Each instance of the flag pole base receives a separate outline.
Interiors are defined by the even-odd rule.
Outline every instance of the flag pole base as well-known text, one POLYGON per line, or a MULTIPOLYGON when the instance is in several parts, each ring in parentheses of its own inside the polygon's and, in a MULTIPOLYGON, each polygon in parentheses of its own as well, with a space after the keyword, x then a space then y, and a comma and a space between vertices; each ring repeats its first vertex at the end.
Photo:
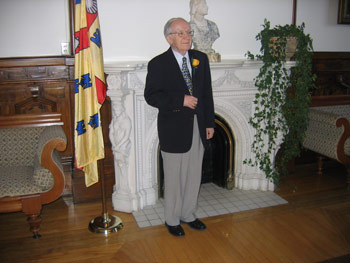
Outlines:
POLYGON ((123 227, 123 225, 122 221, 119 217, 112 215, 108 215, 108 213, 106 213, 102 216, 96 217, 97 218, 91 220, 89 224, 89 229, 91 232, 98 233, 102 233, 106 235, 109 233, 116 232, 123 227))

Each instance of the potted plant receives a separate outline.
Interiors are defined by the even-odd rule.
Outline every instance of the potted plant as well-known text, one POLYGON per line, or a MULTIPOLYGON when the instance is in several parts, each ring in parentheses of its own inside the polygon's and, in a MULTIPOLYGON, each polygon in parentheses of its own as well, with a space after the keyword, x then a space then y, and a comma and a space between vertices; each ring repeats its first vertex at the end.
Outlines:
POLYGON ((252 150, 255 155, 255 159, 248 159, 244 161, 247 165, 257 166, 265 173, 266 177, 272 180, 275 184, 279 184, 281 175, 288 175, 287 163, 300 154, 301 145, 308 123, 308 116, 309 106, 311 99, 310 91, 314 86, 314 82, 316 77, 312 72, 312 40, 310 36, 304 33, 304 23, 300 26, 290 25, 270 27, 270 22, 265 19, 263 29, 255 38, 261 42, 260 54, 254 55, 248 51, 247 55, 249 59, 257 59, 263 61, 259 74, 254 81, 258 89, 254 100, 255 108, 254 113, 249 122, 256 131, 252 146, 252 150), (282 138, 282 144, 280 157, 275 167, 274 162, 279 138, 282 138), (296 46, 295 53, 289 54, 287 46, 288 39, 292 39, 296 46), (286 63, 290 57, 294 62, 286 63))

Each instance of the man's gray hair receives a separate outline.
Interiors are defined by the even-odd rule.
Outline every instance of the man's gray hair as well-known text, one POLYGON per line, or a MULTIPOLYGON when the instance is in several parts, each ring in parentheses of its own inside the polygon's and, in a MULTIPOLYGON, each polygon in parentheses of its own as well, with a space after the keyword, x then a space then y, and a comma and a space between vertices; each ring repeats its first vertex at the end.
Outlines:
POLYGON ((168 20, 164 27, 164 32, 163 32, 165 37, 166 37, 172 33, 174 32, 171 32, 172 30, 171 26, 173 22, 177 21, 178 20, 182 20, 188 23, 186 20, 180 17, 176 17, 178 18, 172 18, 168 20))

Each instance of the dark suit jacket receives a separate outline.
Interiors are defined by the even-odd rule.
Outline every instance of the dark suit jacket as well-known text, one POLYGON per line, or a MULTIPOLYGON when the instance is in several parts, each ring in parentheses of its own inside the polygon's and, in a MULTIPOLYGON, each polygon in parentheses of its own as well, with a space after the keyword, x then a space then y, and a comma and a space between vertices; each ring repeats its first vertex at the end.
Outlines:
POLYGON ((207 146, 206 133, 206 128, 214 128, 214 110, 209 63, 207 55, 199 51, 193 50, 189 50, 190 59, 197 59, 200 63, 196 68, 192 68, 193 96, 198 97, 198 103, 195 110, 183 106, 185 94, 189 95, 189 92, 176 59, 170 47, 166 52, 152 59, 148 64, 148 71, 146 79, 146 85, 144 93, 145 98, 148 104, 159 109, 158 118, 158 133, 160 144, 160 150, 173 153, 183 153, 189 151, 192 145, 193 125, 194 114, 197 115, 201 139, 205 147, 207 146))

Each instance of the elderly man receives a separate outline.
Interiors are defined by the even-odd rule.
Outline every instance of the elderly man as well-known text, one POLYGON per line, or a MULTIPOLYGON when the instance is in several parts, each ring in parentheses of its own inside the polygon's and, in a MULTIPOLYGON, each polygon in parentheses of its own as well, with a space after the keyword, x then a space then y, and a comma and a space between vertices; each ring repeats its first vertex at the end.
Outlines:
POLYGON ((193 32, 188 22, 181 18, 171 18, 164 27, 164 35, 171 48, 149 61, 144 95, 148 104, 158 109, 158 134, 163 161, 165 190, 164 189, 165 207, 165 224, 171 234, 175 236, 184 236, 185 232, 180 224, 187 224, 192 228, 198 230, 206 229, 205 224, 196 218, 195 214, 201 179, 201 172, 204 150, 207 144, 207 140, 212 138, 214 134, 214 111, 209 63, 206 55, 199 51, 191 50, 193 32))

